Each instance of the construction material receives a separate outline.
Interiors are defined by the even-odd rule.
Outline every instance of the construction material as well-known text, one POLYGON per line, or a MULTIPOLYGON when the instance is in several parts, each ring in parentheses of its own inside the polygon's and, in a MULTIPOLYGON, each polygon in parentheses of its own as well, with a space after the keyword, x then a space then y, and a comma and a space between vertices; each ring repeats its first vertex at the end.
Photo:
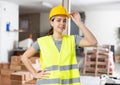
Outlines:
POLYGON ((10 80, 11 78, 11 84, 13 85, 17 84, 16 85, 20 84, 24 84, 24 83, 29 81, 33 79, 32 73, 31 75, 30 72, 26 71, 19 71, 17 72, 11 73, 10 80))
POLYGON ((110 45, 101 45, 103 46, 91 47, 87 47, 85 50, 84 66, 83 69, 83 75, 87 75, 98 76, 102 74, 105 74, 112 75, 114 70, 113 55, 113 54, 110 50, 110 45))
POLYGON ((115 62, 119 63, 120 61, 120 55, 116 55, 115 58, 115 62))
POLYGON ((105 74, 104 74, 100 76, 100 84, 98 85, 120 85, 120 77, 109 76, 105 74))
MULTIPOLYGON (((35 78, 34 80, 32 75, 27 69, 24 65, 21 60, 21 56, 11 56, 11 62, 9 63, 0 63, 0 85, 36 85, 36 80, 35 78)), ((40 66, 39 57, 32 57, 28 60, 30 60, 30 64, 31 62, 36 71, 40 70, 40 66)))

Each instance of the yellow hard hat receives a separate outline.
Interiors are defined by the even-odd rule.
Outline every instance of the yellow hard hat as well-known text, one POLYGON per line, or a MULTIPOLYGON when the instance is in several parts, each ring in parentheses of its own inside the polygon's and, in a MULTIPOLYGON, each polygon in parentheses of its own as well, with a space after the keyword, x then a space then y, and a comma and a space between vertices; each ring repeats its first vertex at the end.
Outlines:
POLYGON ((70 15, 64 7, 60 4, 61 5, 56 6, 52 8, 49 15, 49 19, 50 19, 54 16, 59 15, 65 15, 68 19, 70 16, 70 15))

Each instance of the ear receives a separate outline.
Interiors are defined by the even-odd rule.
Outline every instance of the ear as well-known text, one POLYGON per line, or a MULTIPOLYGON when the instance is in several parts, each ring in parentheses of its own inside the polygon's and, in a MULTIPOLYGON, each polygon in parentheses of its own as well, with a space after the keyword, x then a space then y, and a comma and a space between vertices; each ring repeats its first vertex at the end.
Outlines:
POLYGON ((53 26, 53 22, 54 21, 50 20, 50 25, 53 26))

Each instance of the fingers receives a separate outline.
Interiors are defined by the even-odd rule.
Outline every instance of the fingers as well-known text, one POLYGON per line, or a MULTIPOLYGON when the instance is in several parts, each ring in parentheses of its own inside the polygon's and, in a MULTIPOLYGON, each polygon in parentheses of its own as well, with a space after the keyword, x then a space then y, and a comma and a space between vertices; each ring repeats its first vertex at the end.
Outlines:
POLYGON ((74 16, 79 14, 79 12, 75 11, 69 14, 72 16, 74 16))
POLYGON ((76 20, 80 19, 81 16, 80 16, 79 12, 73 12, 69 15, 71 15, 71 18, 76 20))
POLYGON ((44 79, 48 79, 50 74, 50 71, 46 69, 41 72, 42 73, 41 78, 44 79))
POLYGON ((79 22, 81 22, 81 17, 79 13, 80 12, 75 11, 70 14, 73 21, 78 25, 79 22))
POLYGON ((38 71, 35 77, 35 78, 48 79, 50 74, 50 71, 46 69, 38 71))
POLYGON ((49 70, 43 70, 42 73, 43 71, 43 75, 47 75, 51 73, 50 72, 49 70))
POLYGON ((42 74, 41 79, 48 79, 50 77, 47 75, 43 75, 42 74))

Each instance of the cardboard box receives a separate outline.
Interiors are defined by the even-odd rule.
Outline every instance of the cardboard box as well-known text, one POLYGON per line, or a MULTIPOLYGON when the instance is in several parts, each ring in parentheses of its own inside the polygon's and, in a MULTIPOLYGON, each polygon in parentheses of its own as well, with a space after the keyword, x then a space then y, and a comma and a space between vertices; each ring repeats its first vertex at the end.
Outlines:
POLYGON ((120 62, 120 55, 116 55, 115 58, 115 62, 120 62))
POLYGON ((10 85, 11 81, 10 80, 10 75, 1 75, 1 78, 0 85, 10 85))
POLYGON ((9 69, 10 67, 10 63, 2 63, 3 65, 3 67, 1 68, 5 69, 9 69))
POLYGON ((0 69, 9 69, 10 65, 10 63, 5 63, 7 62, 3 63, 5 62, 1 63, 0 64, 0 69))
POLYGON ((0 69, 2 69, 3 65, 4 64, 0 63, 0 69))
POLYGON ((21 57, 22 56, 12 56, 11 59, 11 64, 18 65, 22 64, 21 57))
POLYGON ((0 74, 1 78, 0 81, 0 85, 11 85, 10 77, 11 73, 15 72, 8 69, 1 69, 1 76, 0 74))
POLYGON ((11 73, 16 72, 8 69, 1 69, 1 75, 6 75, 10 76, 11 73))
POLYGON ((27 71, 27 68, 23 65, 19 65, 11 64, 10 66, 10 70, 17 71, 21 71, 22 70, 27 71))

